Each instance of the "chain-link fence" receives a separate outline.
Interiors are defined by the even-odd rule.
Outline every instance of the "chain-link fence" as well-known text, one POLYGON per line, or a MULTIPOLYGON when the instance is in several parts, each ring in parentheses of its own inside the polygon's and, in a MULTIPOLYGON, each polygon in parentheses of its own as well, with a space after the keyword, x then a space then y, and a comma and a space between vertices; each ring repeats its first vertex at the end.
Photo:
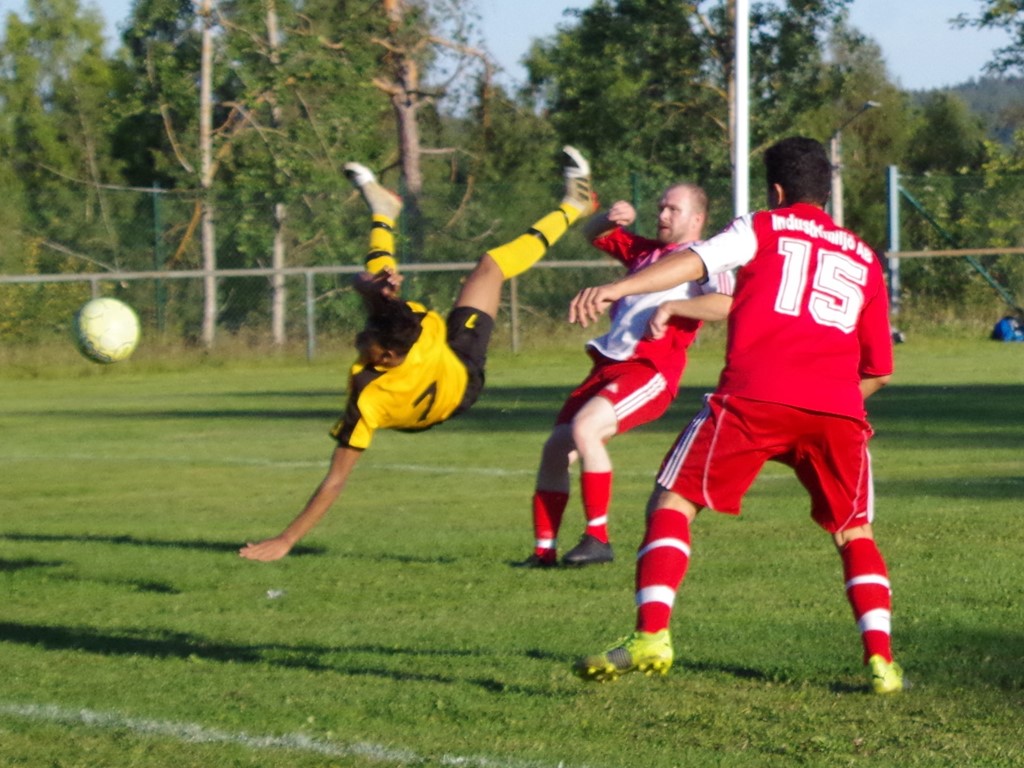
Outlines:
MULTIPOLYGON (((363 325, 362 303, 348 285, 358 266, 308 268, 219 270, 211 273, 195 270, 47 275, 0 276, 0 306, 33 307, 32 311, 0 320, 0 329, 10 343, 33 344, 70 337, 74 312, 91 297, 110 296, 124 301, 139 314, 144 337, 167 344, 199 345, 204 280, 213 275, 221 307, 227 309, 235 302, 246 304, 248 312, 231 314, 246 320, 236 324, 218 323, 217 340, 240 339, 249 346, 263 348, 273 344, 304 347, 307 357, 314 358, 323 339, 349 341, 363 325), (283 276, 284 337, 273 340, 271 332, 272 279, 275 274, 283 276)), ((530 272, 510 280, 504 295, 505 324, 514 350, 518 347, 522 323, 564 316, 569 300, 581 286, 613 280, 622 270, 610 260, 543 261, 530 272)), ((429 305, 444 312, 453 304, 460 280, 474 265, 470 263, 406 264, 403 295, 411 299, 448 297, 429 305)))
MULTIPOLYGON (((8 233, 0 248, 0 344, 31 345, 68 335, 74 311, 88 299, 102 294, 123 299, 139 313, 146 337, 168 344, 201 345, 206 277, 216 276, 216 343, 235 337, 255 346, 298 345, 314 356, 321 339, 350 339, 362 323, 362 305, 348 286, 365 253, 368 228, 365 207, 349 187, 308 203, 317 216, 294 209, 285 221, 287 268, 270 269, 275 220, 271 200, 241 202, 222 197, 214 202, 217 272, 203 271, 198 233, 199 200, 154 189, 117 190, 106 193, 105 217, 8 233), (282 278, 276 293, 272 278, 282 278)), ((451 184, 425 195, 413 217, 408 208, 399 221, 398 254, 407 278, 403 293, 443 312, 450 308, 465 274, 483 251, 515 237, 547 211, 559 192, 553 187, 493 186, 474 190, 451 184)), ((1006 177, 995 187, 983 177, 900 177, 908 198, 900 212, 901 250, 1018 245, 1024 240, 1024 176, 1006 177)), ((541 265, 518 278, 505 293, 514 345, 519 322, 562 320, 569 300, 581 286, 607 281, 619 272, 612 262, 601 257, 574 231, 557 243, 541 265)), ((965 259, 904 259, 901 269, 901 322, 907 325, 915 314, 932 321, 966 314, 987 320, 1002 309, 1002 299, 965 259)), ((626 198, 637 207, 636 231, 652 237, 663 182, 637 175, 601 190, 602 205, 626 198)), ((979 262, 1014 297, 1024 293, 1024 261, 1019 254, 980 257, 979 262)), ((707 233, 716 232, 732 218, 731 182, 706 185, 712 207, 707 233)), ((857 210, 851 209, 845 218, 857 229, 857 210)))
MULTIPOLYGON (((0 343, 30 345, 67 335, 74 312, 88 299, 101 295, 118 297, 137 310, 147 338, 188 345, 204 343, 204 303, 208 276, 216 276, 216 319, 214 347, 219 339, 240 338, 254 345, 304 345, 314 355, 319 338, 350 338, 362 324, 362 304, 348 286, 366 251, 369 228, 365 205, 348 185, 313 196, 288 210, 282 224, 286 268, 271 269, 277 210, 271 199, 241 201, 222 194, 211 202, 215 234, 215 270, 203 269, 199 197, 154 188, 105 190, 102 194, 104 216, 84 217, 76 226, 55 222, 23 227, 0 250, 0 343)), ((474 186, 438 182, 398 218, 397 256, 407 277, 402 294, 445 313, 451 306, 467 272, 484 251, 516 237, 553 207, 562 193, 557 179, 550 183, 474 186)), ((607 281, 619 273, 613 261, 598 254, 578 233, 578 227, 558 241, 538 267, 519 277, 505 292, 514 344, 519 321, 564 319, 569 299, 584 285, 607 281)), ((636 232, 654 237, 661 183, 635 176, 601 191, 603 205, 625 198, 637 207, 636 232)), ((728 183, 709 190, 712 215, 709 232, 725 224, 731 215, 728 183)))
POLYGON ((1013 311, 1024 302, 1024 259, 1019 250, 1024 243, 1024 175, 1009 174, 998 177, 966 174, 951 176, 903 176, 899 177, 899 251, 948 254, 952 251, 963 250, 963 254, 900 259, 899 303, 901 313, 935 322, 951 323, 963 318, 994 321, 1003 313, 1013 311))

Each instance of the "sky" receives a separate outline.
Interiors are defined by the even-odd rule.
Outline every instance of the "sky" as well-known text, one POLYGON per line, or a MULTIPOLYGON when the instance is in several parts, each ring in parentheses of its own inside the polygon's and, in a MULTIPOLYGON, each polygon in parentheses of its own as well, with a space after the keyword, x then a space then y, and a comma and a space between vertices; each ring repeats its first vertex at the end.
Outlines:
MULTIPOLYGON (((983 75, 982 67, 992 59, 992 52, 1010 41, 1009 35, 1001 31, 955 30, 947 21, 962 13, 975 13, 981 6, 980 0, 855 0, 850 7, 850 22, 880 45, 890 76, 905 90, 919 90, 957 85, 983 75)), ((587 8, 591 1, 560 3, 549 0, 476 0, 488 49, 515 81, 522 81, 526 75, 519 63, 533 39, 550 35, 558 24, 573 20, 571 16, 563 16, 565 8, 587 8)))
MULTIPOLYGON (((981 6, 980 0, 854 0, 850 8, 850 22, 880 45, 891 78, 906 90, 919 90, 957 85, 983 75, 983 66, 992 59, 992 52, 1009 41, 1008 35, 999 31, 957 30, 950 27, 949 20, 959 14, 976 12, 981 6)), ((475 0, 487 49, 504 71, 503 82, 508 85, 524 81, 525 72, 520 63, 534 38, 549 36, 558 25, 572 21, 572 17, 563 15, 566 9, 588 7, 591 0, 562 1, 554 0, 475 0)), ((118 25, 126 19, 133 0, 81 0, 82 5, 97 7, 108 24, 109 36, 113 40, 118 25)), ((23 13, 25 0, 0 0, 0 19, 9 11, 23 13)))

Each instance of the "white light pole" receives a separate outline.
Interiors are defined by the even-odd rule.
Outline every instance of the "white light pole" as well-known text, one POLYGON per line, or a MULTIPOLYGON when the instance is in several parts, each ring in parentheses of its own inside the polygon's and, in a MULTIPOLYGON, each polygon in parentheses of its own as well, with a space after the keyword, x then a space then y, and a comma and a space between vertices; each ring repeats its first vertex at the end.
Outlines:
POLYGON ((843 192, 841 146, 841 133, 843 129, 859 116, 870 109, 883 106, 877 101, 865 101, 863 105, 834 131, 829 141, 831 172, 831 212, 833 220, 840 226, 844 226, 843 192))
POLYGON ((749 0, 735 0, 735 16, 734 45, 735 49, 734 70, 734 144, 733 148, 734 186, 734 215, 738 217, 749 212, 749 89, 749 0))

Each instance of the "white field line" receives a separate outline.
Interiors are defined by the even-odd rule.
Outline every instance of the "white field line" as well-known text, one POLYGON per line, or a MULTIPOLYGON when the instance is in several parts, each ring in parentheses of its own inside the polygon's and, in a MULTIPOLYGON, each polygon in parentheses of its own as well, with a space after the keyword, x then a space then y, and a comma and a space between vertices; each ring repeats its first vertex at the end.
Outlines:
MULTIPOLYGON (((0 453, 0 461, 9 462, 60 461, 77 462, 117 460, 121 462, 158 463, 198 466, 225 466, 256 467, 272 469, 302 469, 311 468, 327 470, 328 462, 324 460, 296 461, 286 461, 271 459, 232 457, 201 458, 181 456, 148 456, 136 454, 124 455, 88 453, 30 454, 0 453)), ((515 469, 496 467, 481 467, 434 464, 429 465, 377 463, 367 462, 364 466, 368 469, 428 474, 459 474, 498 477, 509 477, 536 476, 536 469, 515 469)), ((658 466, 652 465, 649 470, 615 470, 619 476, 649 478, 654 481, 658 466)), ((758 479, 762 481, 787 478, 792 475, 789 471, 775 472, 767 470, 758 479)))
MULTIPOLYGON (((419 755, 409 750, 362 742, 348 744, 318 739, 299 733, 277 736, 232 732, 209 728, 197 724, 129 717, 115 712, 101 712, 84 709, 72 709, 51 705, 0 703, 0 716, 67 725, 80 725, 91 728, 126 730, 143 737, 167 738, 189 744, 230 744, 254 750, 286 750, 309 753, 331 757, 357 757, 373 762, 396 765, 419 764, 436 761, 439 765, 463 768, 545 768, 544 764, 476 756, 462 756, 446 754, 436 757, 419 755)), ((548 765, 552 768, 567 768, 563 762, 548 765)))
MULTIPOLYGON (((41 454, 10 454, 0 454, 0 460, 7 462, 25 461, 66 462, 110 461, 144 463, 160 463, 199 466, 234 466, 284 469, 327 468, 329 462, 325 460, 291 461, 258 458, 228 457, 197 458, 193 456, 149 456, 137 454, 65 453, 41 454)), ((470 474, 490 476, 512 476, 535 475, 536 469, 512 469, 496 467, 482 467, 442 465, 367 463, 369 468, 391 471, 417 472, 431 474, 470 474)))

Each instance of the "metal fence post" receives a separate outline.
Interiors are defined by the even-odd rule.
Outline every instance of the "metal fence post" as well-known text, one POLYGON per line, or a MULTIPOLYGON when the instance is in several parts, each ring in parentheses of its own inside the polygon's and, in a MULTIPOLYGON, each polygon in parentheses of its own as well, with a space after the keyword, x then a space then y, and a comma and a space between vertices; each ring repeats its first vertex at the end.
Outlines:
MULTIPOLYGON (((899 177, 897 166, 888 166, 887 171, 888 227, 888 250, 890 254, 900 251, 899 177)), ((898 316, 900 309, 900 258, 890 255, 888 259, 890 310, 892 316, 898 316)))
POLYGON ((315 313, 315 289, 314 280, 315 274, 311 271, 307 270, 305 273, 306 292, 305 296, 306 318, 307 349, 306 353, 308 363, 313 360, 315 353, 316 340, 315 313))
MULTIPOLYGON (((160 188, 159 182, 154 182, 152 186, 153 232, 153 269, 160 272, 164 267, 164 261, 161 213, 160 188)), ((155 321, 158 332, 164 333, 166 322, 165 312, 166 296, 163 280, 156 279, 154 285, 155 321)))
POLYGON ((510 314, 511 346, 513 354, 517 354, 520 349, 519 305, 518 294, 518 287, 517 276, 512 276, 509 281, 510 297, 510 314))

